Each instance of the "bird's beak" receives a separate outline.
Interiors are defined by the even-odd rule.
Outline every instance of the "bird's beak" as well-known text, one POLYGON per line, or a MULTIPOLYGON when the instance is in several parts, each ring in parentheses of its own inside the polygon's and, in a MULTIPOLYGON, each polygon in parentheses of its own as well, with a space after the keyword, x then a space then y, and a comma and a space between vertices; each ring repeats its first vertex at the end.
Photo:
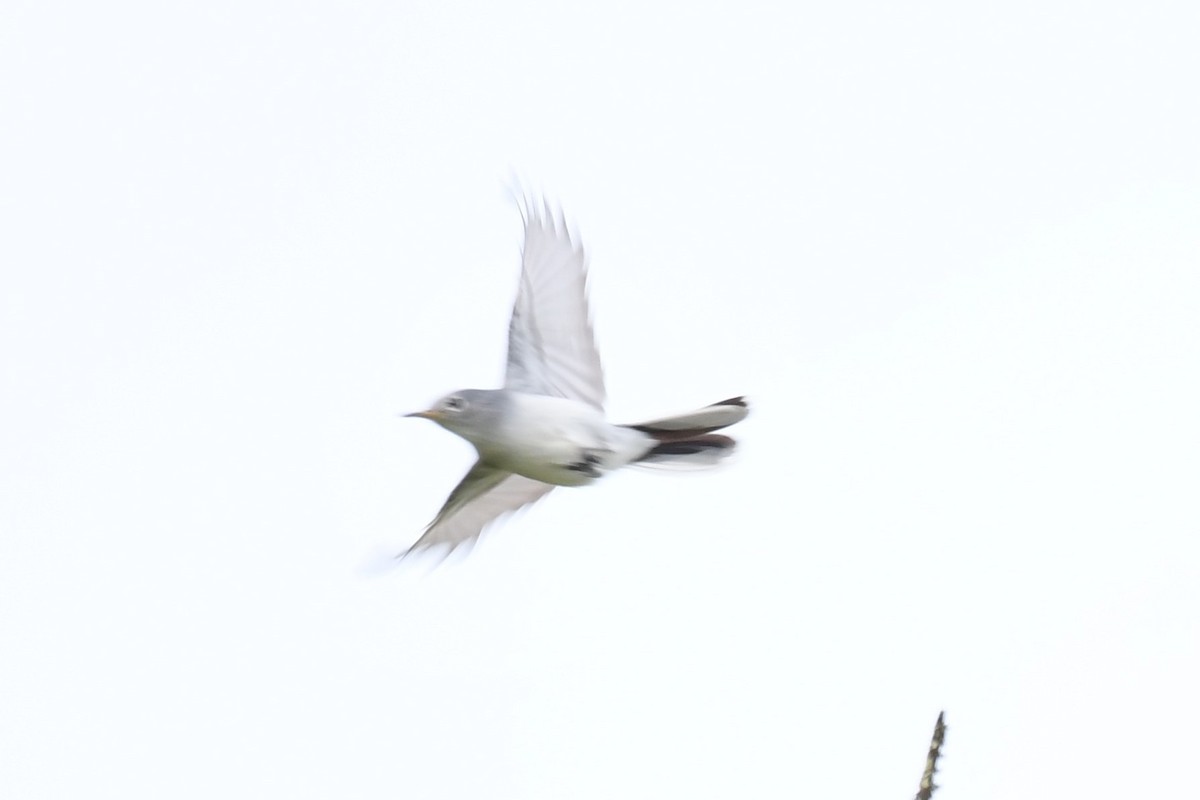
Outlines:
POLYGON ((434 421, 437 421, 441 415, 436 409, 430 409, 410 413, 402 415, 405 417, 415 417, 427 419, 434 421))

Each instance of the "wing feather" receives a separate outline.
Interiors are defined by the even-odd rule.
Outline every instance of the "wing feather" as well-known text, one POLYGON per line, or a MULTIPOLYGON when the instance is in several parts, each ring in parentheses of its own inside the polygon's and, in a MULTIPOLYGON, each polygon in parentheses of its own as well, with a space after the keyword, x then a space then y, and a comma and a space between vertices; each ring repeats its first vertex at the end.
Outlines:
POLYGON ((474 542, 485 528, 499 517, 536 501, 549 492, 554 486, 485 465, 478 460, 451 493, 442 508, 421 537, 402 557, 440 545, 448 545, 447 554, 459 546, 474 542))
POLYGON ((541 210, 531 205, 524 213, 525 239, 522 255, 522 274, 510 324, 508 362, 505 388, 529 393, 563 397, 584 402, 596 408, 603 408, 605 397, 603 370, 594 339, 587 301, 587 258, 581 246, 572 242, 563 219, 556 220, 548 205, 541 210))

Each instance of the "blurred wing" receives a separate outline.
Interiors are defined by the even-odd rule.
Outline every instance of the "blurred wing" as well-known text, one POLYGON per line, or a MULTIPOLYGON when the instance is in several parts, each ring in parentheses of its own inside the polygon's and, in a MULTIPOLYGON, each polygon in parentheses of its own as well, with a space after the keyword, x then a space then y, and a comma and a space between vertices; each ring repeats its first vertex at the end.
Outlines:
POLYGON ((508 361, 505 388, 528 393, 562 397, 580 401, 601 409, 605 399, 603 372, 593 335, 587 301, 587 263, 582 247, 572 243, 564 221, 556 222, 548 207, 541 212, 531 207, 525 214, 525 241, 522 256, 522 275, 510 325, 508 361))
POLYGON ((534 502, 550 491, 554 486, 501 470, 486 466, 479 460, 468 472, 451 493, 442 508, 421 537, 402 557, 443 544, 449 545, 447 554, 462 544, 473 542, 486 526, 501 516, 534 502))

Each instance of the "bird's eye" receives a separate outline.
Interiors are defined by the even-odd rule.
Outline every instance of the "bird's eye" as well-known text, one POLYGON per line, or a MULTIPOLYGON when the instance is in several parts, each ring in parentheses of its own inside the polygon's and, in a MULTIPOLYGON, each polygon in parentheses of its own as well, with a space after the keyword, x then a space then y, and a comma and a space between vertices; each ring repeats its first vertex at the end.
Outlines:
POLYGON ((445 407, 449 410, 456 411, 460 410, 465 406, 465 402, 461 397, 455 396, 446 399, 444 402, 445 407))

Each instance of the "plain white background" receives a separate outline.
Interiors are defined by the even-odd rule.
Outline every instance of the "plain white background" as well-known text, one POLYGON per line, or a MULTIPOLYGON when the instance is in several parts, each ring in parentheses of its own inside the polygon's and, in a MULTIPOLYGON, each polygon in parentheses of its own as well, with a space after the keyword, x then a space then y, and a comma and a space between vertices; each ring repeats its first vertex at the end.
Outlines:
POLYGON ((0 12, 0 791, 11 798, 156 797, 426 798, 905 797, 915 792, 934 718, 944 707, 949 725, 939 798, 1179 797, 1193 791, 1199 746, 1200 206, 1199 17, 1194 3, 493 4, 489 3, 9 3, 0 12), (615 420, 634 421, 746 393, 755 405, 734 464, 687 477, 632 470, 586 490, 564 490, 491 531, 468 558, 374 574, 365 567, 413 542, 472 459, 469 445, 425 422, 396 418, 455 388, 499 384, 520 244, 520 219, 504 188, 515 182, 562 205, 591 252, 593 309, 615 420))

